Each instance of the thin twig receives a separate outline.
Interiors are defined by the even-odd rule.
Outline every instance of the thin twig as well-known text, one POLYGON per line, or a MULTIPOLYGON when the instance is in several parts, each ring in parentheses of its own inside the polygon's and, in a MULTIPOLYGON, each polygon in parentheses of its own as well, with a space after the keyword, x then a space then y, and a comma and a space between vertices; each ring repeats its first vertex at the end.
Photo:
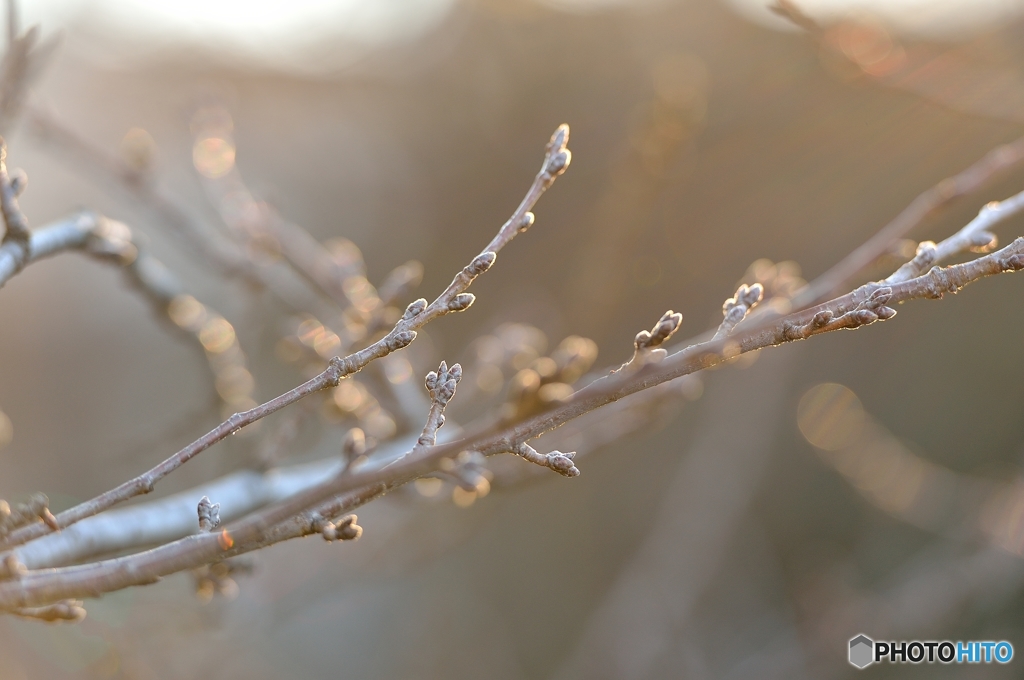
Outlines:
MULTIPOLYGON (((1016 166, 1024 159, 1024 136, 990 151, 978 161, 955 175, 944 179, 922 193, 891 221, 868 240, 794 296, 791 307, 796 310, 819 303, 835 294, 845 283, 850 281, 890 250, 893 245, 926 219, 957 199, 975 191, 995 177, 1016 166)), ((791 0, 777 0, 769 9, 807 31, 813 38, 820 39, 823 33, 822 26, 803 11, 791 0)))
POLYGON ((27 130, 41 141, 47 143, 64 154, 78 161, 90 170, 85 176, 94 179, 109 179, 135 201, 155 214, 161 222, 183 238, 195 253, 211 263, 225 276, 240 276, 255 285, 271 291, 290 307, 300 309, 304 307, 270 278, 262 269, 255 266, 228 240, 202 228, 180 208, 174 200, 163 193, 151 182, 115 157, 83 139, 52 116, 36 108, 29 108, 26 114, 27 130))
POLYGON ((997 245, 997 237, 989 230, 998 224, 1024 210, 1024 191, 1002 201, 989 203, 980 210, 978 216, 955 234, 936 244, 930 241, 925 241, 919 244, 915 257, 903 265, 892 275, 883 281, 888 284, 906 280, 919 276, 933 266, 964 252, 988 252, 997 245))
POLYGON ((358 498, 374 498, 391 488, 440 468, 460 451, 470 449, 488 455, 502 453, 572 419, 628 395, 725 361, 722 351, 726 342, 737 343, 740 353, 788 342, 836 329, 826 325, 811 328, 806 335, 793 330, 806 328, 819 313, 829 311, 835 319, 867 309, 864 302, 898 303, 920 298, 939 298, 981 278, 1024 268, 1024 238, 1019 238, 1005 248, 969 262, 932 270, 924 275, 889 287, 872 284, 813 309, 788 315, 770 328, 738 333, 729 340, 714 340, 685 349, 636 373, 620 371, 581 389, 569 402, 523 422, 494 428, 448 444, 434 445, 417 456, 408 456, 380 470, 347 472, 244 519, 218 533, 196 535, 141 553, 76 567, 28 572, 16 579, 0 582, 0 610, 36 606, 64 599, 94 595, 131 586, 154 582, 162 576, 267 545, 270 536, 281 539, 310 534, 313 525, 299 520, 307 512, 346 494, 345 509, 351 509, 358 498))
MULTIPOLYGON (((152 305, 158 319, 171 322, 202 351, 224 404, 229 407, 236 408, 254 403, 252 398, 253 384, 246 360, 230 323, 222 316, 187 294, 181 281, 158 260, 143 249, 128 226, 93 213, 83 213, 29 233, 28 240, 12 239, 0 245, 0 287, 27 264, 63 251, 78 250, 92 257, 120 267, 133 287, 141 291, 152 305)), ((0 184, 6 178, 0 162, 0 184)), ((11 211, 20 214, 15 203, 11 211)))
MULTIPOLYGON (((57 524, 62 528, 136 496, 150 492, 156 483, 198 454, 243 428, 309 395, 337 385, 344 378, 356 373, 371 362, 407 346, 414 340, 419 329, 438 317, 467 309, 475 299, 467 290, 475 278, 490 268, 496 259, 496 254, 518 234, 532 224, 534 217, 530 211, 542 195, 568 166, 572 156, 566 147, 568 140, 568 126, 562 125, 556 130, 548 144, 542 166, 523 200, 483 251, 458 273, 446 289, 429 306, 423 298, 410 304, 405 314, 388 334, 373 344, 343 358, 334 357, 323 372, 299 386, 259 406, 233 415, 209 432, 146 472, 94 498, 73 507, 57 515, 57 524)), ((0 548, 7 549, 46 534, 50 529, 44 525, 36 524, 14 532, 0 544, 0 548)))

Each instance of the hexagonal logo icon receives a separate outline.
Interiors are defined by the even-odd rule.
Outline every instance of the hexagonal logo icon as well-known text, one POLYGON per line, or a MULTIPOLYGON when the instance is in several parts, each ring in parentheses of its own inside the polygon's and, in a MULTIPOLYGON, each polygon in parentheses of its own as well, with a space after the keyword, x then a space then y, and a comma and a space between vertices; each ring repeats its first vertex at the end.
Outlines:
POLYGON ((873 663, 873 649, 874 641, 861 633, 849 641, 849 663, 858 668, 862 669, 873 663))

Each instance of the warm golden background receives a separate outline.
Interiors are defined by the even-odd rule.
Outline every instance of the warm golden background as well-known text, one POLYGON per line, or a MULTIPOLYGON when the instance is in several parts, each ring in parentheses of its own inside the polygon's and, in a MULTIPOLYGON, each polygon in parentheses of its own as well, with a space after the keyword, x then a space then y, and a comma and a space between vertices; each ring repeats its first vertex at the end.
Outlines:
MULTIPOLYGON (((476 306, 432 325, 408 353, 421 376, 441 358, 472 364, 473 339, 507 321, 534 324, 555 344, 569 333, 596 339, 602 365, 616 365, 630 356, 632 336, 670 308, 683 312, 682 338, 716 325, 723 301, 755 260, 795 261, 807 279, 819 274, 888 221, 920 192, 1022 133, 1024 118, 1024 24, 1021 2, 882 3, 851 16, 843 3, 807 3, 807 10, 834 25, 826 48, 749 2, 701 0, 651 2, 488 0, 346 3, 288 19, 250 3, 168 3, 167 15, 139 1, 83 2, 25 3, 25 21, 64 31, 64 45, 35 86, 30 102, 109 154, 132 153, 130 130, 140 127, 156 141, 155 180, 188 216, 205 225, 219 220, 196 174, 191 127, 196 110, 220 106, 231 113, 237 165, 253 189, 321 240, 344 235, 362 248, 372 282, 412 257, 426 265, 420 293, 431 298, 489 238, 518 202, 557 123, 571 124, 573 165, 538 205, 536 226, 502 253, 496 268, 475 285, 476 306)), ((356 543, 295 542, 259 553, 236 598, 199 603, 188 575, 88 602, 85 623, 58 627, 0 617, 0 678, 839 678, 857 675, 845 660, 847 639, 862 632, 878 639, 1007 639, 1024 652, 1021 470, 1024 429, 1024 278, 1008 276, 975 284, 954 299, 908 304, 894 321, 764 352, 751 367, 733 366, 704 376, 703 395, 643 430, 585 454, 578 480, 550 475, 515 489, 497 489, 468 508, 400 493, 359 512, 365 535, 356 543)), ((203 359, 131 292, 116 271, 70 253, 32 266, 0 290, 0 411, 0 442, 0 497, 44 490, 59 510, 154 464, 213 425, 218 412, 203 359)), ((23 121, 8 133, 10 163, 31 179, 21 205, 35 227, 87 206, 129 223, 196 294, 234 324, 264 400, 297 383, 301 375, 274 355, 286 315, 263 295, 217 276, 157 215, 59 143, 43 140, 23 121)), ((1024 168, 1017 168, 920 227, 914 237, 939 239, 965 224, 984 203, 1024 189, 1024 168)), ((179 490, 236 467, 260 433, 221 444, 169 480, 164 491, 179 490)), ((885 667, 875 677, 1019 678, 1021 659, 1003 667, 885 667)), ((337 449, 314 428, 295 447, 305 457, 337 449)), ((999 228, 1004 243, 1024 231, 1020 218, 999 228)), ((452 421, 473 409, 455 396, 452 421)))

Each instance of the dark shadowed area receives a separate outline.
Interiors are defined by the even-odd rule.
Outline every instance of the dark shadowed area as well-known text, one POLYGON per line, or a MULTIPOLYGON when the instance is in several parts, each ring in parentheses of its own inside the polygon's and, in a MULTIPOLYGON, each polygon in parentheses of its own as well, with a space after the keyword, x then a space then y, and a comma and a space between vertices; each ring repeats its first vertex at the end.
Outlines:
MULTIPOLYGON (((634 336, 671 308, 684 316, 673 346, 719 325, 723 303, 742 280, 793 289, 841 260, 928 188, 1024 133, 1024 21, 1011 15, 942 37, 911 33, 879 16, 832 14, 818 36, 779 22, 754 22, 722 1, 598 4, 587 11, 528 0, 463 0, 432 8, 415 30, 373 45, 339 33, 277 62, 273 43, 248 50, 120 35, 104 17, 74 16, 18 116, 5 124, 9 164, 29 177, 20 205, 34 228, 87 208, 129 225, 139 245, 173 271, 189 294, 221 316, 190 337, 187 307, 160 314, 116 267, 71 252, 31 265, 0 289, 0 497, 15 500, 42 490, 56 513, 151 467, 238 410, 276 396, 317 372, 363 321, 349 313, 330 329, 328 303, 275 258, 275 245, 253 242, 240 248, 280 283, 276 291, 223 271, 152 197, 161 196, 187 225, 227 242, 244 232, 254 205, 302 227, 354 268, 344 293, 355 306, 395 268, 414 258, 423 264, 423 281, 394 304, 435 297, 497 231, 528 189, 553 129, 570 124, 572 165, 538 203, 535 224, 501 252, 492 270, 475 282, 473 308, 434 321, 397 358, 312 402, 269 464, 289 466, 338 454, 345 431, 357 425, 382 444, 418 435, 428 403, 421 380, 441 359, 462 364, 465 376, 448 409, 447 437, 513 399, 523 372, 585 336, 599 348, 592 376, 630 359, 634 336)), ((988 278, 940 301, 909 301, 892 321, 763 350, 680 382, 630 409, 608 407, 533 443, 538 450, 576 450, 580 476, 570 480, 509 455, 494 460, 494 476, 470 491, 441 478, 416 481, 358 510, 361 539, 335 544, 310 536, 254 552, 228 579, 187 573, 85 602, 86 620, 55 625, 0 615, 0 680, 39 678, 276 678, 839 679, 861 673, 847 662, 847 642, 860 632, 878 640, 1007 640, 1024 653, 1024 312, 1024 274, 988 278)), ((841 293, 894 271, 923 239, 939 241, 968 223, 983 205, 1024 190, 1024 164, 1017 164, 931 216, 841 293)), ((239 469, 265 467, 268 442, 290 422, 286 410, 226 440, 183 466, 138 504, 179 492, 239 469)), ((1014 678, 1023 660, 1005 665, 880 665, 874 678, 1014 678)), ((1001 245, 1024 233, 1019 214, 997 227, 1001 245)))

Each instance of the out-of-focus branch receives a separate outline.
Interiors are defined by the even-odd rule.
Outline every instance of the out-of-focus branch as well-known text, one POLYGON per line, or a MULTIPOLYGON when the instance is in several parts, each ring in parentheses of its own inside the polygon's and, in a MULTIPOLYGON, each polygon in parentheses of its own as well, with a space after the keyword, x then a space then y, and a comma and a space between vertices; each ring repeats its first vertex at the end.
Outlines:
POLYGON ((12 614, 25 618, 29 618, 47 622, 55 622, 60 621, 77 622, 83 620, 86 616, 86 611, 83 606, 83 602, 79 600, 64 600, 46 606, 38 607, 15 608, 11 610, 12 614))
MULTIPOLYGON (((799 309, 822 302, 832 296, 846 283, 850 281, 889 251, 893 245, 926 219, 957 199, 974 192, 992 179, 1019 165, 1024 158, 1024 136, 992 150, 975 163, 957 174, 944 179, 921 194, 891 221, 868 240, 794 296, 791 308, 799 309)), ((812 37, 819 40, 823 32, 822 26, 790 0, 776 0, 771 10, 809 32, 812 37)))
MULTIPOLYGON (((6 162, 7 152, 6 142, 0 137, 0 210, 2 214, 5 230, 1 244, 6 244, 12 242, 20 243, 26 252, 29 246, 30 232, 28 222, 18 204, 18 196, 24 190, 27 181, 24 174, 18 174, 13 177, 9 175, 6 162)), ((23 260, 19 266, 24 266, 23 260)))
POLYGON ((17 2, 13 0, 6 0, 7 10, 7 48, 0 63, 0 134, 6 134, 22 110, 28 91, 28 86, 45 66, 55 52, 60 41, 58 37, 54 37, 44 42, 39 42, 39 30, 37 25, 22 33, 20 29, 17 2))
POLYGON ((92 224, 87 216, 79 216, 33 231, 28 245, 15 239, 0 245, 0 287, 29 263, 58 253, 63 251, 82 248, 90 237, 92 224))
MULTIPOLYGON (((572 157, 567 146, 569 129, 563 124, 554 133, 546 148, 543 164, 526 195, 511 216, 481 253, 457 274, 449 286, 431 303, 422 298, 410 304, 403 316, 389 333, 373 344, 343 358, 336 357, 331 360, 326 370, 299 386, 267 402, 247 411, 236 413, 212 430, 148 471, 98 496, 56 515, 57 524, 63 528, 131 498, 151 491, 156 483, 195 456, 244 427, 309 395, 329 387, 335 387, 344 378, 357 372, 371 362, 407 346, 415 339, 417 331, 429 322, 441 316, 467 309, 476 298, 470 293, 465 292, 476 278, 492 266, 498 252, 518 234, 533 224, 534 216, 530 211, 542 195, 568 166, 572 157)), ((1 548, 10 548, 43 535, 50 530, 42 524, 35 524, 12 534, 0 544, 1 548)))
POLYGON ((956 199, 972 193, 996 176, 1020 164, 1024 157, 1024 136, 992 150, 976 163, 959 173, 943 180, 921 194, 895 218, 862 245, 794 296, 792 308, 797 309, 819 303, 876 261, 890 249, 893 244, 926 219, 956 199))
POLYGON ((30 107, 26 115, 27 131, 36 138, 75 160, 88 170, 86 177, 107 179, 138 203, 156 215, 160 222, 178 234, 195 253, 212 264, 225 276, 240 276, 254 285, 270 290, 290 307, 300 309, 306 307, 265 272, 254 265, 226 239, 211 231, 202 228, 145 176, 81 137, 50 115, 39 109, 30 107))
MULTIPOLYGON (((219 395, 228 408, 243 408, 252 404, 254 384, 232 325, 223 317, 188 294, 179 279, 157 259, 140 247, 130 228, 123 224, 92 213, 84 213, 28 233, 28 240, 12 239, 0 245, 0 288, 23 267, 42 258, 69 250, 77 250, 98 259, 121 267, 130 283, 149 300, 158 318, 171 321, 204 352, 219 395)), ((5 203, 5 214, 10 209, 14 223, 22 222, 27 229, 27 223, 14 203, 5 203)), ((0 163, 0 183, 6 177, 0 163)))
MULTIPOLYGON (((295 272, 341 309, 349 307, 353 302, 344 286, 345 279, 351 274, 338 264, 328 249, 300 226, 285 220, 267 203, 256 200, 243 181, 236 166, 225 174, 204 182, 212 195, 212 201, 233 234, 249 249, 269 250, 282 257, 295 272)), ((197 145, 210 140, 198 139, 197 145)))

